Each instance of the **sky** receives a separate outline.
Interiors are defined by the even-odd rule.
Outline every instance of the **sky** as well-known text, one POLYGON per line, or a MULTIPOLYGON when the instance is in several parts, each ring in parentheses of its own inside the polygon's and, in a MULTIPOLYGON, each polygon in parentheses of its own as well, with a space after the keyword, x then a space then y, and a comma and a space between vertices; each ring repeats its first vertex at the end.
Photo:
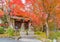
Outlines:
POLYGON ((21 0, 24 5, 26 2, 26 0, 21 0))

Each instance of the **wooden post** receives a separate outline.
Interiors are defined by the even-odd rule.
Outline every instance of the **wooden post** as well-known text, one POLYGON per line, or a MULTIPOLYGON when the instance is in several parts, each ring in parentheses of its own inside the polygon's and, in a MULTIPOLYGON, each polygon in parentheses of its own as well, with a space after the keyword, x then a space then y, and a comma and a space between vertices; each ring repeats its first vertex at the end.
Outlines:
POLYGON ((28 35, 32 36, 30 37, 34 36, 34 30, 32 29, 34 29, 30 21, 29 26, 28 35))
POLYGON ((30 22, 28 27, 30 28, 28 28, 30 32, 31 30, 31 24, 30 22))
POLYGON ((2 21, 0 18, 0 23, 1 25, 2 21))
POLYGON ((24 23, 22 23, 21 27, 21 31, 24 31, 25 30, 24 25, 24 23))

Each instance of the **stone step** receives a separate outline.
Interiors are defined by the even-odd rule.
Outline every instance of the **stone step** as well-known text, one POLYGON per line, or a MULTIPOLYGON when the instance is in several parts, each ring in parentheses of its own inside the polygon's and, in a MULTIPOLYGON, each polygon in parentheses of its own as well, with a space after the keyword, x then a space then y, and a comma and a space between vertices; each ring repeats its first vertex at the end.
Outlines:
POLYGON ((19 39, 20 41, 27 42, 43 42, 41 41, 36 39, 32 39, 23 38, 19 39))
POLYGON ((33 35, 22 35, 21 38, 33 38, 35 36, 33 35))

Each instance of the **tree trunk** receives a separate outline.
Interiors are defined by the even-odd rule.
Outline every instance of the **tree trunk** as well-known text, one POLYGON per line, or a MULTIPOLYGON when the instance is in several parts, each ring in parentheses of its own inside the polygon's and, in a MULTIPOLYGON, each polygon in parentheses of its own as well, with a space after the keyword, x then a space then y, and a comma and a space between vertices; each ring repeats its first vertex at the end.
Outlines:
POLYGON ((46 35, 48 39, 49 36, 49 31, 48 22, 45 22, 46 26, 46 35))

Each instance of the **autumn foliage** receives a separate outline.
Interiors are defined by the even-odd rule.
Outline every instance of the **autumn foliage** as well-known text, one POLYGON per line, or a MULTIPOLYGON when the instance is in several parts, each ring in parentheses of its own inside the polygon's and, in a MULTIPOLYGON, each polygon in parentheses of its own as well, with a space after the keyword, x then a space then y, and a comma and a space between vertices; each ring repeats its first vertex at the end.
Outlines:
POLYGON ((0 16, 1 18, 4 14, 4 13, 1 9, 0 11, 0 16))
MULTIPOLYGON (((32 8, 30 6, 26 6, 28 7, 27 12, 25 9, 25 5, 20 1, 22 0, 16 0, 18 1, 14 0, 15 1, 12 0, 9 4, 11 10, 10 15, 23 17, 26 18, 26 17, 32 20, 33 23, 39 25, 37 24, 41 24, 39 23, 40 21, 39 16, 36 16, 36 14, 32 12, 28 12, 29 7, 32 8)), ((26 4, 29 3, 29 4, 33 4, 33 2, 30 2, 33 0, 26 0, 26 4)))
MULTIPOLYGON (((22 0, 11 0, 8 2, 7 0, 7 8, 10 8, 10 15, 13 16, 17 16, 26 18, 27 17, 27 18, 32 20, 32 23, 37 25, 44 24, 47 19, 48 19, 48 22, 53 22, 51 21, 57 20, 55 21, 57 24, 59 28, 60 26, 59 27, 60 23, 60 0, 25 0, 25 2, 22 2, 22 0)), ((5 12, 1 11, 0 10, 0 14, 2 14, 5 12)), ((0 15, 0 16, 1 16, 2 15, 0 15)), ((26 20, 27 20, 28 19, 26 19, 26 20)))

